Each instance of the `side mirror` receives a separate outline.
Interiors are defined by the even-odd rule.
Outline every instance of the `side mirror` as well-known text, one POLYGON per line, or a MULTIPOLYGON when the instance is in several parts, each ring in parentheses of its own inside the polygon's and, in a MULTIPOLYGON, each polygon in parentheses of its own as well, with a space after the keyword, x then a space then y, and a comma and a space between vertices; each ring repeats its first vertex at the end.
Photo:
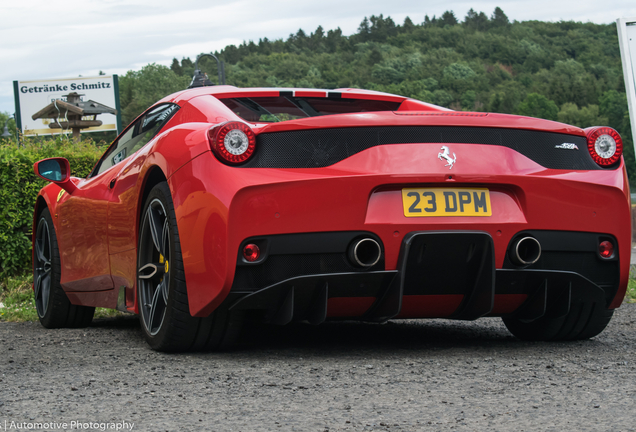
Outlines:
POLYGON ((34 164, 34 171, 36 175, 43 179, 57 184, 69 193, 69 194, 75 191, 76 187, 70 179, 70 165, 67 159, 63 158, 50 158, 48 159, 40 160, 34 164))

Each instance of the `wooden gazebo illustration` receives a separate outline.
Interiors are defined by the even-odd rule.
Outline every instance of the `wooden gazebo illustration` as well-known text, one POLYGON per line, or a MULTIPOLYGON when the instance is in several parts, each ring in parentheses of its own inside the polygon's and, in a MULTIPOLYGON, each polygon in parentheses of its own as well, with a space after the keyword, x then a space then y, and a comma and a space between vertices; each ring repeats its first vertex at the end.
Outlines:
POLYGON ((71 129, 74 139, 79 140, 81 129, 100 126, 102 125, 102 121, 96 119, 97 115, 104 113, 117 114, 116 110, 93 100, 85 101, 81 101, 81 95, 76 92, 70 92, 66 97, 66 102, 58 98, 32 116, 32 120, 41 119, 50 119, 53 121, 48 125, 52 129, 71 129), (84 120, 83 117, 92 116, 91 120, 84 120))

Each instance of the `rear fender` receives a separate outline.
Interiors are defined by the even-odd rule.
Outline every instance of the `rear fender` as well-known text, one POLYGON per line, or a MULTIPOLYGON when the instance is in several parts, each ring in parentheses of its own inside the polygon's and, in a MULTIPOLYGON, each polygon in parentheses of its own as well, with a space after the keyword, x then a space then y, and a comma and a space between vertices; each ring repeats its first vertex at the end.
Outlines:
MULTIPOLYGON (((203 153, 211 151, 207 140, 207 131, 211 125, 205 123, 189 123, 176 126, 165 131, 144 148, 122 167, 114 191, 119 198, 113 197, 114 201, 118 203, 125 198, 124 193, 130 186, 125 185, 135 184, 137 192, 133 213, 129 213, 128 217, 135 220, 135 224, 129 234, 134 240, 133 245, 136 254, 139 227, 141 222, 142 213, 145 200, 151 188, 159 182, 164 180, 169 180, 175 172, 192 159, 203 153)), ((134 311, 138 313, 136 282, 136 271, 129 266, 125 268, 111 269, 111 272, 118 272, 125 275, 125 280, 134 281, 132 296, 134 311)), ((176 192, 174 184, 169 182, 173 199, 176 192)), ((125 212, 133 209, 127 209, 115 208, 120 206, 115 206, 112 211, 125 212)), ((179 232, 187 232, 186 228, 179 227, 179 232)), ((128 253, 120 248, 115 253, 128 253)))

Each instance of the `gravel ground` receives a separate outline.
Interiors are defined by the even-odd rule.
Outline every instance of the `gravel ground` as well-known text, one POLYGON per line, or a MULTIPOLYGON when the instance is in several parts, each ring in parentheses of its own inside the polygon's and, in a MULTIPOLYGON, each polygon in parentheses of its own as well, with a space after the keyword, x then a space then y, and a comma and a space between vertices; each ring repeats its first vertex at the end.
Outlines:
MULTIPOLYGON (((434 320, 397 321, 382 325, 351 323, 332 323, 314 327, 302 325, 250 328, 235 350, 228 353, 196 354, 162 354, 148 350, 135 317, 97 320, 88 329, 46 330, 37 323, 0 323, 0 430, 27 423, 66 422, 68 430, 79 430, 76 421, 102 423, 92 425, 92 430, 102 430, 112 422, 134 430, 165 431, 186 430, 243 431, 353 431, 488 430, 621 431, 636 430, 636 383, 634 379, 636 368, 636 304, 627 304, 618 309, 606 331, 592 340, 569 343, 524 343, 510 336, 499 319, 484 319, 473 322, 434 320)), ((56 425, 47 430, 60 430, 56 425)))

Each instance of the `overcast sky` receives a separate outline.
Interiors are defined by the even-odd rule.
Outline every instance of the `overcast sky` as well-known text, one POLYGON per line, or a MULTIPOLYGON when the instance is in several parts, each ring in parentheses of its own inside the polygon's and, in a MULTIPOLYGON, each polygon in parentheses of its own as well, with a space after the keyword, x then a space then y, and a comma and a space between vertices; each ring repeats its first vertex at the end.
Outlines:
POLYGON ((355 33, 364 16, 379 15, 390 16, 400 25, 407 15, 416 23, 421 23, 426 14, 440 16, 445 10, 453 10, 460 21, 471 7, 490 16, 496 6, 500 6, 511 20, 575 21, 609 23, 620 17, 636 17, 636 0, 548 0, 518 1, 508 0, 471 2, 460 0, 322 0, 318 1, 278 0, 261 1, 251 0, 183 0, 177 1, 147 0, 16 0, 0 0, 0 112, 14 113, 13 80, 22 80, 97 75, 100 70, 108 74, 122 74, 152 62, 169 65, 173 58, 189 57, 194 59, 198 53, 218 50, 228 45, 266 37, 270 39, 286 38, 300 28, 310 34, 321 24, 326 31, 340 27, 346 36, 355 33))

